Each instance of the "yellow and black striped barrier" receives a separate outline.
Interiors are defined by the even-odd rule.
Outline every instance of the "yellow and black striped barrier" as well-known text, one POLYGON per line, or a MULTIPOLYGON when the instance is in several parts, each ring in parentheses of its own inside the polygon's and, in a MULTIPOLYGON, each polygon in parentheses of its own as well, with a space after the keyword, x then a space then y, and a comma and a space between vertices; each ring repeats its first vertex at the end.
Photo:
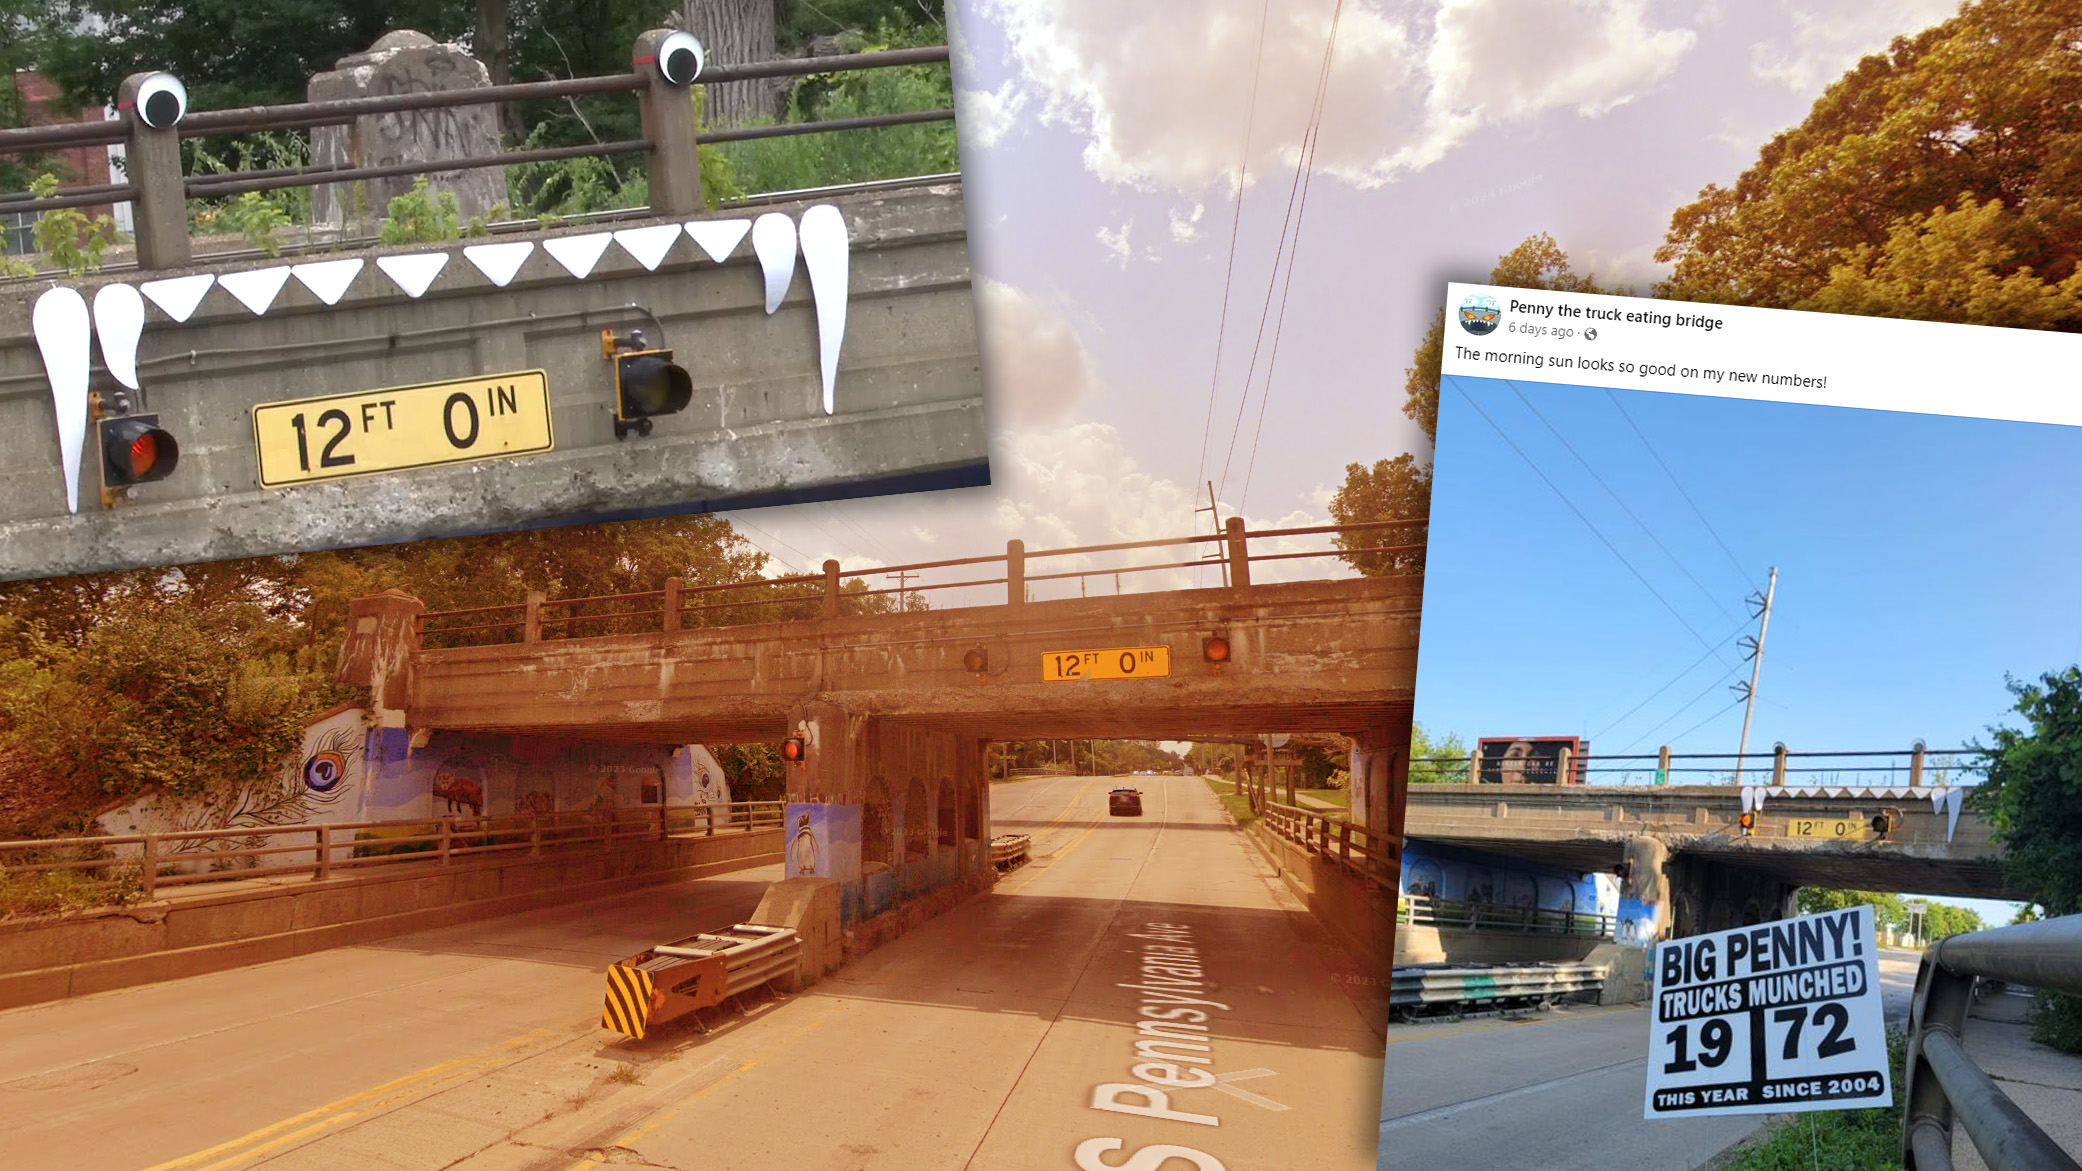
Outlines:
POLYGON ((793 929, 741 923, 718 933, 705 933, 649 949, 609 967, 601 1026, 640 1041, 655 1026, 722 1002, 726 998, 796 972, 800 959, 800 939, 793 929))

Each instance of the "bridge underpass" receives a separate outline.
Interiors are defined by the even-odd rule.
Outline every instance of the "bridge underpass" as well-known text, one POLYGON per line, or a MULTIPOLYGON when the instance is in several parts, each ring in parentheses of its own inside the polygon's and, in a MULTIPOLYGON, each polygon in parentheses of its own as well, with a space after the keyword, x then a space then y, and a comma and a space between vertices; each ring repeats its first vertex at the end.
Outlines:
POLYGON ((569 613, 543 598, 518 608, 512 642, 413 649, 449 625, 390 595, 358 605, 341 670, 371 682, 377 716, 408 742, 423 730, 674 740, 804 734, 813 751, 791 780, 791 798, 875 804, 877 778, 890 783, 890 847, 899 866, 962 858, 932 831, 914 863, 903 792, 915 777, 956 820, 956 835, 1028 834, 1031 861, 900 931, 800 992, 660 1031, 634 1043, 599 1027, 606 964, 662 940, 746 920, 782 875, 780 866, 0 1014, 0 1085, 39 1089, 39 1109, 0 1120, 0 1142, 31 1164, 180 1171, 351 1166, 572 1169, 629 1164, 668 1167, 1023 1168, 1121 1162, 1155 1144, 1197 1150, 1226 1166, 1373 1167, 1383 1018, 1377 967, 1335 944, 1198 777, 1056 777, 985 784, 982 747, 989 739, 1057 735, 1186 738, 1206 731, 1329 728, 1386 739, 1406 716, 1420 582, 1379 579, 1250 584, 1246 573, 1228 587, 555 639, 569 613), (1042 681, 1041 654, 1121 645, 1170 648, 1170 680, 1042 681), (1143 790, 1143 817, 1109 817, 1106 793, 1121 782, 1143 790), (1202 654, 1202 638, 1222 636, 1232 649, 1218 676, 1202 654), (981 643, 990 653, 981 683, 961 658, 981 643))

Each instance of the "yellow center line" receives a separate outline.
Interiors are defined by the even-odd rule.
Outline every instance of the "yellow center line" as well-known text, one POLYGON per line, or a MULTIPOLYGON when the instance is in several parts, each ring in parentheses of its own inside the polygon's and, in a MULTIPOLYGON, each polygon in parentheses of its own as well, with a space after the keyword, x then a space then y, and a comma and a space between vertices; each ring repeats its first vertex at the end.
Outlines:
POLYGON ((523 1047, 557 1030, 545 1027, 508 1040, 479 1053, 437 1064, 260 1128, 239 1137, 147 1168, 143 1171, 216 1171, 363 1113, 353 1108, 400 1090, 416 1092, 429 1083, 460 1070, 466 1074, 478 1072, 477 1067, 489 1068, 514 1059, 501 1053, 523 1047), (196 1166, 210 1159, 231 1155, 206 1167, 196 1166), (294 1135, 270 1140, 284 1131, 298 1128, 294 1135), (330 1114, 337 1117, 308 1126, 330 1114))

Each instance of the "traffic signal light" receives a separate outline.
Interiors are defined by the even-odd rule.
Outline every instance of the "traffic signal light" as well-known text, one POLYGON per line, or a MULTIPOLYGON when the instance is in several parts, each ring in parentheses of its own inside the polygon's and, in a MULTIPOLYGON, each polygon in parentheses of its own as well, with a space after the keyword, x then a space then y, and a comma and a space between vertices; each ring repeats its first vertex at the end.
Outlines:
POLYGON ((988 671, 988 653, 985 648, 977 647, 966 652, 963 659, 964 669, 981 677, 988 671))
POLYGON ((602 330, 603 356, 614 362, 615 404, 616 410, 615 433, 618 440, 632 432, 646 436, 651 433, 653 417, 677 413, 691 402, 692 386, 688 372, 674 363, 671 349, 646 349, 643 334, 634 331, 626 338, 615 338, 610 330, 602 330))
POLYGON ((799 736, 793 736, 784 740, 781 746, 781 756, 783 760, 792 763, 799 764, 803 762, 805 755, 805 740, 799 736))
POLYGON ((1756 820, 1755 813, 1745 811, 1738 816, 1738 823, 1742 836, 1753 836, 1756 820))
POLYGON ((1890 836, 1892 831, 1898 823, 1900 814, 1898 810, 1892 809, 1885 809, 1871 816, 1869 824, 1877 838, 1885 839, 1890 836))
POLYGON ((1623 889, 1629 880, 1632 872, 1632 863, 1630 859, 1622 858, 1616 869, 1616 875, 1623 889))
POLYGON ((160 426, 157 413, 130 414, 128 396, 119 392, 105 401, 97 394, 90 401, 97 423, 97 435, 101 450, 102 506, 113 508, 116 498, 127 494, 138 485, 164 479, 177 468, 180 446, 172 434, 160 426))

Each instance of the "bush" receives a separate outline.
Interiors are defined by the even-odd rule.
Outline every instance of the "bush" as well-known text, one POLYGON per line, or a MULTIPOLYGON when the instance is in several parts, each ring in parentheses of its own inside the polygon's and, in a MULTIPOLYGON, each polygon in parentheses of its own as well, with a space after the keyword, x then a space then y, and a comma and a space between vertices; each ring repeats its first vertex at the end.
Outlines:
POLYGON ((2063 1053, 2082 1054, 2082 997, 2042 991, 2035 994, 2031 1023, 2031 1039, 2063 1053))
MULTIPOLYGON (((100 268, 105 250, 120 238, 112 217, 106 214, 90 217, 76 207, 44 211, 35 222, 34 233, 38 250, 74 278, 100 268)), ((54 174, 44 174, 32 182, 31 191, 38 198, 49 199, 57 193, 60 182, 54 174)))
POLYGON ((391 245, 431 243, 457 239, 460 235, 460 219, 455 197, 452 192, 429 193, 427 178, 422 176, 416 179, 410 192, 393 198, 388 205, 388 214, 381 227, 380 238, 383 243, 391 245))

